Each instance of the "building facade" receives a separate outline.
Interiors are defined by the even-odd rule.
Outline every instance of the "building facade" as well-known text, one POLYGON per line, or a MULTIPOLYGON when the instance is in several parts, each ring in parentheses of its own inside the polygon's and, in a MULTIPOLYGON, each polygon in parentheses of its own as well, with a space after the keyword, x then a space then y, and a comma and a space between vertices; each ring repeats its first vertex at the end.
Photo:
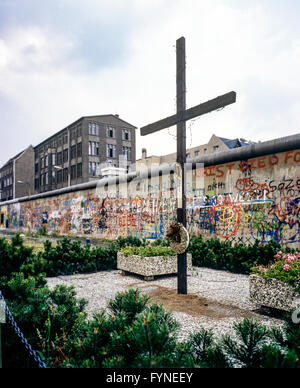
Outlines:
MULTIPOLYGON (((196 158, 204 156, 211 154, 216 153, 227 151, 235 148, 247 146, 252 143, 242 139, 228 139, 212 135, 212 136, 208 143, 203 145, 188 149, 186 154, 187 160, 196 158)), ((168 163, 172 163, 176 162, 176 153, 169 154, 161 156, 151 155, 153 156, 147 156, 147 152, 146 149, 143 149, 142 154, 142 158, 136 161, 136 169, 139 171, 154 165, 159 165, 168 163)))
POLYGON ((34 176, 33 172, 34 156, 34 150, 33 146, 29 146, 28 148, 9 160, 0 170, 0 201, 2 202, 31 195, 34 193, 34 188, 33 184, 34 176))
POLYGON ((34 183, 35 193, 40 193, 62 188, 98 179, 102 177, 102 169, 109 167, 112 168, 125 168, 127 171, 131 165, 134 166, 136 161, 136 127, 119 118, 119 115, 101 115, 83 117, 44 141, 34 148, 35 157, 34 160, 34 183))

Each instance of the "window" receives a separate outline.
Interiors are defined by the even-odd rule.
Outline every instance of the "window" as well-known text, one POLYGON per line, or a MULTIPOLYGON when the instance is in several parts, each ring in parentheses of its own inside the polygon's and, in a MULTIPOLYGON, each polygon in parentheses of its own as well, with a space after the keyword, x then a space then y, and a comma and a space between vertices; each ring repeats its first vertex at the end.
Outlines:
POLYGON ((82 135, 82 128, 80 124, 77 128, 77 137, 81 137, 82 135))
POLYGON ((35 173, 38 173, 39 169, 39 164, 37 163, 39 162, 35 163, 35 173))
POLYGON ((207 154, 207 149, 205 147, 204 152, 204 154, 207 154))
POLYGON ((63 143, 63 139, 64 138, 60 137, 58 139, 58 147, 61 147, 63 143))
POLYGON ((100 170, 99 172, 100 167, 100 163, 92 162, 90 162, 89 165, 89 175, 95 177, 95 176, 99 176, 100 174, 100 170))
POLYGON ((72 140, 77 138, 77 129, 76 128, 72 128, 71 131, 71 138, 72 140))
POLYGON ((68 143, 68 133, 66 132, 63 136, 63 143, 66 144, 68 143))
POLYGON ((59 152, 57 155, 57 164, 60 165, 63 163, 62 160, 62 152, 59 152))
POLYGON ((68 162, 68 149, 65 149, 63 152, 63 160, 64 164, 66 162, 68 162))
POLYGON ((131 141, 131 132, 129 130, 125 129, 123 129, 122 132, 122 140, 127 141, 131 141))
POLYGON ((195 151, 194 156, 195 154, 195 158, 196 157, 200 155, 200 151, 195 151))
POLYGON ((76 179, 76 166, 71 166, 71 180, 76 179))
POLYGON ((88 125, 89 131, 89 135, 99 136, 99 125, 96 123, 89 122, 88 125))
POLYGON ((191 157, 190 153, 187 153, 186 156, 187 160, 188 159, 191 157))
POLYGON ((71 160, 75 159, 76 157, 77 146, 75 145, 71 147, 71 160))
POLYGON ((116 136, 116 129, 114 128, 115 127, 107 126, 106 131, 106 137, 113 138, 117 137, 116 136))
POLYGON ((47 172, 45 175, 45 185, 48 185, 49 183, 49 175, 47 172))
POLYGON ((82 163, 81 163, 77 165, 77 178, 83 177, 82 176, 82 163))
POLYGON ((77 144, 77 157, 82 157, 82 143, 78 143, 80 144, 77 144))
POLYGON ((36 180, 35 178, 35 190, 38 190, 40 186, 40 181, 38 177, 36 180))
POLYGON ((99 142, 89 142, 89 155, 95 156, 99 156, 99 142))
POLYGON ((94 177, 98 175, 97 172, 97 168, 100 164, 101 163, 91 162, 89 164, 89 175, 94 177))
POLYGON ((116 145, 108 144, 106 146, 106 156, 109 158, 116 158, 116 145))
POLYGON ((57 183, 60 184, 62 183, 63 179, 63 172, 64 171, 61 170, 57 171, 57 183))
POLYGON ((219 150, 219 146, 214 146, 213 148, 214 152, 218 151, 219 150))
POLYGON ((63 180, 64 182, 68 182, 68 168, 65 168, 63 171, 63 180))
POLYGON ((125 155, 127 159, 127 160, 131 160, 132 155, 131 154, 131 147, 124 147, 126 146, 122 147, 122 151, 123 155, 125 155))
POLYGON ((55 166, 56 162, 56 154, 52 154, 52 165, 55 166))

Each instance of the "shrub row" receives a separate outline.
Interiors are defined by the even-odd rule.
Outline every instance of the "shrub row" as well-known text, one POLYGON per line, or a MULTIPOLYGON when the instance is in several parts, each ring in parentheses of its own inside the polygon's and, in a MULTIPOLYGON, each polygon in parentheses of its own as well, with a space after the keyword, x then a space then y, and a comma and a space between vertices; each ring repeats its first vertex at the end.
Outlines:
MULTIPOLYGON (((4 239, 0 239, 0 276, 4 276, 8 272, 18 272, 22 266, 22 272, 32 275, 43 273, 50 277, 54 276, 93 272, 105 270, 116 269, 118 250, 122 249, 124 253, 131 253, 138 252, 144 256, 158 255, 168 255, 169 251, 173 254, 172 250, 168 250, 169 240, 157 240, 149 244, 144 240, 133 237, 121 238, 105 247, 91 247, 89 243, 83 245, 78 241, 73 241, 65 237, 55 246, 48 241, 44 243, 44 250, 34 255, 31 248, 25 247, 19 235, 15 235, 10 243, 4 239)), ((252 268, 258 266, 268 266, 275 261, 274 257, 279 250, 285 253, 295 253, 293 249, 285 248, 274 242, 262 245, 257 241, 252 245, 238 244, 234 245, 229 241, 221 241, 217 238, 205 240, 202 236, 192 236, 188 252, 192 254, 193 266, 207 267, 217 269, 225 269, 235 273, 250 274, 252 268)))
POLYGON ((217 269, 225 269, 235 273, 250 274, 252 268, 256 266, 267 266, 275 261, 274 257, 278 251, 282 251, 286 253, 291 253, 295 250, 281 246, 276 242, 272 242, 262 245, 257 241, 252 245, 238 244, 233 245, 230 240, 222 241, 216 238, 206 240, 201 236, 198 237, 192 236, 188 252, 192 254, 193 262, 193 266, 207 267, 217 269))
POLYGON ((82 245, 80 242, 64 238, 55 246, 47 240, 44 244, 44 249, 36 254, 33 253, 33 249, 25 246, 23 240, 17 233, 10 242, 4 239, 0 239, 0 277, 4 277, 13 272, 24 272, 25 274, 35 276, 43 273, 49 277, 93 272, 105 270, 116 269, 117 259, 118 244, 114 243, 110 244, 109 248, 101 247, 93 247, 89 244, 82 245))

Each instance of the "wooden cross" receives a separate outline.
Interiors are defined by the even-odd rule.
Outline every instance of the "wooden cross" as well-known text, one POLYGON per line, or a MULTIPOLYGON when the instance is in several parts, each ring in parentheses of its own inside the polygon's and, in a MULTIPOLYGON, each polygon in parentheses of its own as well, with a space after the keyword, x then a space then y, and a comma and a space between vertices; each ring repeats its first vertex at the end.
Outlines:
MULTIPOLYGON (((140 131, 142 136, 148 135, 172 126, 177 125, 177 163, 180 163, 182 174, 182 200, 179 204, 177 210, 177 221, 186 227, 186 188, 184 166, 186 162, 186 121, 232 104, 236 102, 236 93, 233 91, 224 95, 186 110, 186 65, 185 42, 185 38, 182 37, 176 41, 177 71, 177 113, 164 119, 141 128, 140 131)), ((177 256, 178 266, 178 294, 187 294, 187 255, 185 253, 177 256)))

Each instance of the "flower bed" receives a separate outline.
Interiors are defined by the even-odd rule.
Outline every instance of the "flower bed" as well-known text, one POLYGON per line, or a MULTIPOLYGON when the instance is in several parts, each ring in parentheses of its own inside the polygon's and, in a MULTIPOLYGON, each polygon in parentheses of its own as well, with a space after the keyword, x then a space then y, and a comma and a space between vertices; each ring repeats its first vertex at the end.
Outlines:
MULTIPOLYGON (((153 280, 154 276, 176 274, 177 272, 177 257, 169 247, 165 247, 157 246, 159 247, 148 246, 146 247, 127 247, 118 252, 117 264, 117 268, 123 271, 123 274, 132 273, 144 276, 145 280, 153 280)), ((189 253, 187 256, 188 266, 188 270, 192 270, 192 257, 189 253)))
POLYGON ((287 311, 300 307, 300 253, 296 252, 295 254, 284 254, 280 252, 274 257, 276 261, 268 267, 259 266, 252 269, 253 274, 250 277, 249 283, 250 297, 253 301, 261 305, 287 311))

